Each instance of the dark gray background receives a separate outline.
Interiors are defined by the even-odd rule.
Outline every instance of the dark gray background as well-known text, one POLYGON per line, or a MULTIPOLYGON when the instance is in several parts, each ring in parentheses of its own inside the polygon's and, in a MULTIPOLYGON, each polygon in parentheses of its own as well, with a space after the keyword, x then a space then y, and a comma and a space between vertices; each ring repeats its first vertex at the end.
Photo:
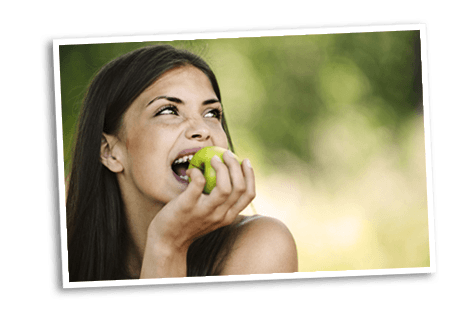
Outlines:
POLYGON ((383 0, 372 2, 348 1, 241 1, 168 1, 164 4, 147 1, 88 1, 81 0, 67 3, 56 1, 29 1, 3 4, 1 9, 2 43, 0 51, 1 61, 2 111, 1 133, 2 137, 1 153, 3 200, 1 226, 1 310, 6 313, 46 312, 55 313, 105 312, 109 313, 136 312, 168 313, 181 311, 186 312, 230 313, 235 311, 257 313, 282 313, 286 311, 340 312, 425 312, 445 307, 448 287, 447 263, 448 217, 448 151, 446 135, 449 129, 446 121, 449 111, 445 97, 448 82, 447 39, 447 7, 439 1, 401 1, 383 0), (177 296, 55 301, 50 297, 49 278, 46 208, 40 65, 40 37, 44 34, 162 29, 278 24, 398 19, 426 18, 430 25, 431 62, 435 156, 437 205, 439 222, 440 266, 440 278, 437 284, 426 285, 290 291, 177 296))

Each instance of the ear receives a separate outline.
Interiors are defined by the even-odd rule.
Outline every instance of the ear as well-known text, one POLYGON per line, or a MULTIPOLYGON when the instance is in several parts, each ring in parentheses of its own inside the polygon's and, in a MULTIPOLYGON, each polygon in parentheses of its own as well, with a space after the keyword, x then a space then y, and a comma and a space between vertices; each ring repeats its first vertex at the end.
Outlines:
POLYGON ((115 136, 103 133, 101 143, 100 155, 100 159, 104 166, 105 166, 114 173, 118 173, 124 171, 122 156, 119 145, 119 139, 115 136))

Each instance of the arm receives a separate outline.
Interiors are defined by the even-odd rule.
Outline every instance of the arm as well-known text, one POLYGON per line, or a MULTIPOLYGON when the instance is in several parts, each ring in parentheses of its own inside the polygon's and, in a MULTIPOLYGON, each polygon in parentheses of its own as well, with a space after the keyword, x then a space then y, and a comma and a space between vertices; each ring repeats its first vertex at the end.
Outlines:
POLYGON ((186 171, 192 180, 184 192, 164 206, 151 222, 147 232, 147 240, 142 263, 140 278, 186 277, 187 273, 186 269, 187 253, 190 244, 200 237, 223 226, 231 224, 242 210, 251 202, 255 195, 254 173, 247 160, 242 165, 231 155, 225 154, 223 157, 225 164, 218 159, 212 160, 212 166, 217 170, 217 184, 209 196, 202 193, 205 183, 205 178, 197 168, 186 171))
POLYGON ((241 226, 235 243, 228 257, 221 275, 258 274, 283 273, 298 272, 298 263, 296 247, 294 240, 289 230, 283 223, 276 219, 268 217, 261 217, 241 226))

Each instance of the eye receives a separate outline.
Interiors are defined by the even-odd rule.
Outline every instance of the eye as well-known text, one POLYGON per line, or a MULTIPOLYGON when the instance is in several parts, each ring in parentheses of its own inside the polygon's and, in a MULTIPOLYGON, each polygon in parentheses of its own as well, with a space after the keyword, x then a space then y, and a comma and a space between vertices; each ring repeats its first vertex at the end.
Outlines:
POLYGON ((162 107, 160 110, 157 111, 156 116, 163 115, 170 115, 174 114, 176 115, 178 114, 178 110, 176 106, 172 105, 162 107))
POLYGON ((215 118, 219 120, 221 120, 222 116, 222 111, 219 109, 213 109, 209 111, 203 116, 206 118, 215 118))

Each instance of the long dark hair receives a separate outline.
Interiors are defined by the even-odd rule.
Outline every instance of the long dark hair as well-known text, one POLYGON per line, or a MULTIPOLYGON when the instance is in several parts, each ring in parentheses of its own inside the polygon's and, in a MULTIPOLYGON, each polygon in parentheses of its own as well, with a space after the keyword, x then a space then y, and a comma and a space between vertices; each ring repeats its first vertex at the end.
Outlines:
MULTIPOLYGON (((191 65, 201 70, 209 79, 217 97, 221 101, 220 91, 215 75, 203 59, 189 51, 177 49, 169 45, 156 45, 142 48, 118 57, 103 67, 92 81, 85 97, 79 119, 76 139, 68 187, 66 206, 67 216, 69 281, 84 281, 130 279, 126 263, 127 249, 130 240, 123 203, 116 176, 100 162, 100 147, 103 132, 107 134, 116 134, 120 127, 124 114, 134 100, 149 86, 168 70, 185 65, 191 65)), ((223 227, 195 241, 189 248, 187 259, 187 276, 198 276, 215 275, 219 273, 222 261, 231 238, 230 227, 223 227)), ((223 114, 222 126, 227 136, 230 149, 234 149, 223 114)))

